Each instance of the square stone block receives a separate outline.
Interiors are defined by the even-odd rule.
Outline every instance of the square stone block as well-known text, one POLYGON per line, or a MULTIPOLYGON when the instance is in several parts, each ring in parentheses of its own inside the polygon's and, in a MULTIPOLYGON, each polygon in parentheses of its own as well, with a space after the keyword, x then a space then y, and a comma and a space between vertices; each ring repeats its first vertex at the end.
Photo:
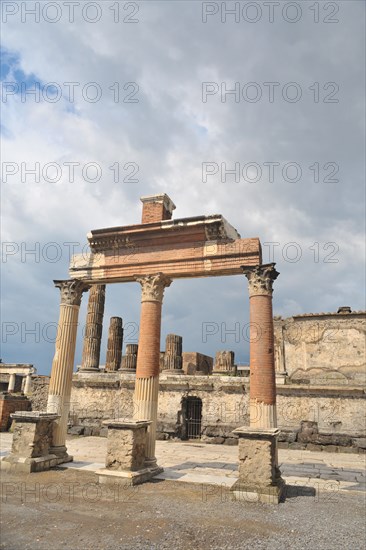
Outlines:
POLYGON ((52 444, 53 422, 60 416, 39 412, 26 412, 20 411, 10 415, 15 422, 14 426, 12 447, 11 454, 17 456, 21 456, 24 458, 35 458, 45 456, 49 454, 49 449, 52 444))
POLYGON ((279 502, 284 485, 278 465, 277 441, 279 433, 279 429, 264 429, 239 428, 233 431, 239 438, 239 477, 238 481, 231 489, 234 495, 237 500, 255 501, 272 503, 279 502))
POLYGON ((47 470, 57 465, 58 461, 56 456, 49 451, 52 444, 53 422, 60 416, 51 414, 39 412, 28 412, 18 411, 10 416, 15 421, 12 446, 11 452, 9 456, 5 457, 1 463, 1 468, 27 473, 47 470))
POLYGON ((239 439, 239 479, 243 482, 250 482, 254 484, 260 483, 266 485, 271 485, 276 476, 276 450, 274 441, 265 440, 243 439, 239 439))
POLYGON ((145 454, 147 429, 150 424, 150 421, 117 421, 105 421, 104 423, 108 428, 108 432, 106 464, 106 468, 109 470, 136 472, 145 468, 145 454))

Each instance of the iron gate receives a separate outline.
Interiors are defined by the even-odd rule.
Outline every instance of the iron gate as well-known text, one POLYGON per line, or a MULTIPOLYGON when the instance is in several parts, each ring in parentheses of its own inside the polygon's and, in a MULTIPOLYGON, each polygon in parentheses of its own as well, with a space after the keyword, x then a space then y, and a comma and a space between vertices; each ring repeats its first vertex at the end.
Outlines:
POLYGON ((187 439, 200 439, 201 435, 202 406, 202 402, 201 399, 194 397, 186 398, 186 431, 187 439))

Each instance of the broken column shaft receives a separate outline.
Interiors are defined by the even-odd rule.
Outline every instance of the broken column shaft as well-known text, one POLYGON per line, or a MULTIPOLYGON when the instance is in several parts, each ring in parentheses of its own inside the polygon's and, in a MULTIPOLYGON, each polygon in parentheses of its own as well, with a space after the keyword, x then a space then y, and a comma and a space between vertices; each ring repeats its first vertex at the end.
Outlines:
POLYGON ((116 371, 121 367, 122 352, 123 338, 122 318, 118 317, 111 317, 110 322, 107 350, 105 369, 107 372, 116 371))
POLYGON ((85 332, 81 367, 80 370, 85 371, 99 371, 100 351, 103 325, 103 321, 105 300, 105 285, 93 285, 89 291, 89 295, 87 315, 85 332))

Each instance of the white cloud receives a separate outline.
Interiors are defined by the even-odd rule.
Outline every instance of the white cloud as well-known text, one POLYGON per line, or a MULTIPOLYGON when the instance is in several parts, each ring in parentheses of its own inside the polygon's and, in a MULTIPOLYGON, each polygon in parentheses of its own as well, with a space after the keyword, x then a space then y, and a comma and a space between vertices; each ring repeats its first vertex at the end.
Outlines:
MULTIPOLYGON (((89 229, 136 223, 140 220, 139 195, 166 191, 177 205, 176 217, 222 213, 243 237, 259 236, 263 242, 279 242, 275 257, 281 274, 277 282, 274 303, 276 312, 289 315, 304 311, 335 310, 344 303, 356 309, 363 309, 363 161, 364 125, 362 27, 364 4, 357 2, 340 3, 339 24, 313 24, 308 11, 297 25, 278 20, 269 25, 264 19, 256 24, 228 22, 222 25, 219 16, 201 24, 201 2, 139 2, 138 24, 115 24, 105 2, 101 22, 91 25, 77 17, 75 23, 21 23, 18 17, 3 25, 3 43, 6 50, 19 56, 17 68, 43 83, 58 82, 64 94, 58 103, 35 103, 30 96, 24 104, 15 96, 2 103, 4 133, 2 149, 3 162, 34 163, 64 162, 97 163, 103 168, 101 181, 91 183, 82 178, 80 166, 71 184, 64 169, 59 183, 20 181, 20 174, 3 184, 3 239, 17 243, 59 243, 63 253, 58 263, 13 255, 3 265, 6 298, 2 319, 29 323, 58 321, 58 292, 52 288, 52 279, 67 277, 68 257, 64 242, 77 241, 82 247, 89 229), (264 171, 258 183, 221 181, 219 174, 202 183, 202 161, 232 166, 257 161, 264 171), (260 85, 264 97, 256 103, 241 100, 238 104, 230 94, 223 103, 218 93, 202 103, 202 82, 226 83, 228 88, 254 81, 260 85), (138 183, 114 183, 111 164, 133 162, 139 164, 138 183), (111 86, 118 81, 121 95, 132 91, 122 89, 126 82, 137 82, 139 103, 115 103, 111 86), (304 95, 298 103, 285 102, 280 94, 285 84, 296 80, 304 95), (303 171, 299 183, 283 182, 282 169, 287 162, 297 162, 303 171), (95 82, 102 88, 102 99, 96 103, 87 102, 80 92, 89 82, 95 82), (283 250, 293 241, 301 248, 301 258, 296 264, 283 257, 283 250), (323 167, 328 161, 339 164, 338 183, 325 183, 321 180, 332 171, 323 167), (324 98, 333 88, 322 89, 325 82, 338 82, 337 103, 323 103, 324 98), (281 164, 274 182, 270 184, 264 163, 272 160, 281 164), (338 264, 327 262, 326 243, 336 243, 338 264), (273 104, 266 99, 268 81, 280 82, 273 104), (64 82, 78 82, 73 103, 68 102, 64 82), (309 86, 318 81, 321 100, 315 104, 309 86), (321 182, 314 182, 313 162, 319 162, 321 182), (319 243, 319 262, 315 261, 314 243, 319 243)), ((184 348, 214 354, 219 347, 232 347, 243 361, 247 353, 247 342, 213 340, 203 346, 201 330, 203 321, 235 323, 247 320, 246 281, 237 278, 207 281, 176 282, 167 290, 163 334, 175 330, 184 336, 184 348)), ((51 343, 34 342, 31 337, 22 343, 16 335, 4 344, 3 360, 32 362, 48 373, 54 348, 51 343)), ((119 315, 137 324, 140 305, 127 289, 109 288, 111 299, 106 315, 119 315)), ((14 72, 8 73, 6 81, 14 79, 14 72)))

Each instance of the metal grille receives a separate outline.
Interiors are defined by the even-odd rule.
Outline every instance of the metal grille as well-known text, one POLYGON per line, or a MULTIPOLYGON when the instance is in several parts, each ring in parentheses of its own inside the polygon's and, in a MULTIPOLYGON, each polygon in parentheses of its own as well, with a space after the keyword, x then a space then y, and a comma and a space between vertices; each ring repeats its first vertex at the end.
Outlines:
POLYGON ((202 404, 201 400, 198 398, 188 398, 186 404, 187 407, 186 412, 187 438, 190 439, 200 439, 201 433, 202 404))

